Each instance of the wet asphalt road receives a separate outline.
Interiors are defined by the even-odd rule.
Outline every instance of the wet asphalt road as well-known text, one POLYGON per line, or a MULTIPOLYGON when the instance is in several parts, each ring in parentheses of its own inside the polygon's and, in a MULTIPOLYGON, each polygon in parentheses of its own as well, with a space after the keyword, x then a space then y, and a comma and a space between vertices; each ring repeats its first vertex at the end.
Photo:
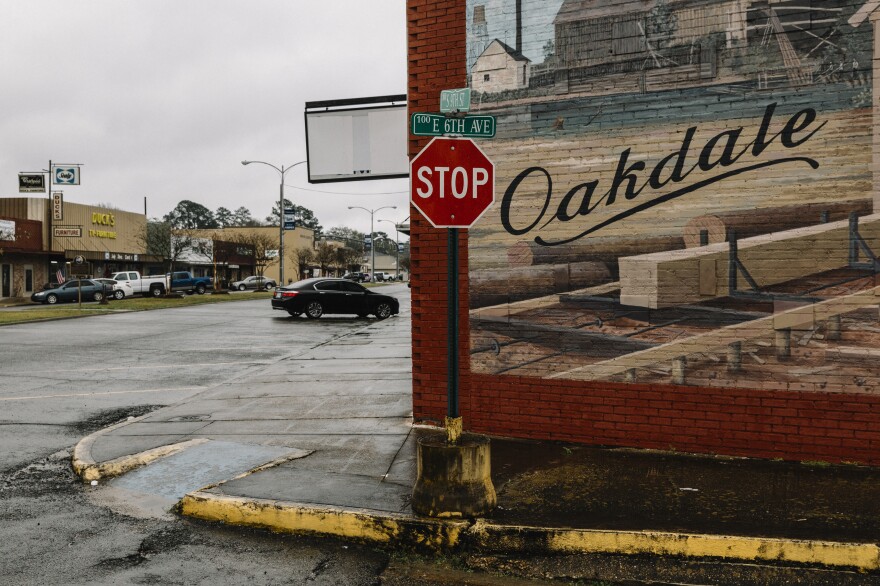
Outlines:
MULTIPOLYGON (((390 554, 330 540, 308 540, 203 524, 171 516, 161 519, 124 516, 96 501, 69 469, 71 447, 87 434, 126 417, 180 401, 220 383, 235 380, 247 385, 247 377, 272 363, 321 344, 365 324, 356 318, 328 316, 314 323, 272 310, 267 299, 0 327, 0 564, 5 584, 377 584, 390 554)), ((410 292, 403 284, 382 288, 399 297, 408 314, 410 292)))
MULTIPOLYGON (((173 404, 220 383, 237 379, 246 385, 248 375, 287 356, 292 356, 365 324, 350 316, 326 316, 314 323, 302 318, 291 318, 284 312, 271 310, 269 299, 190 307, 7 326, 0 330, 0 472, 72 445, 92 430, 114 422, 114 413, 138 407, 173 404)), ((399 298, 408 315, 410 289, 400 284, 380 288, 399 298)))

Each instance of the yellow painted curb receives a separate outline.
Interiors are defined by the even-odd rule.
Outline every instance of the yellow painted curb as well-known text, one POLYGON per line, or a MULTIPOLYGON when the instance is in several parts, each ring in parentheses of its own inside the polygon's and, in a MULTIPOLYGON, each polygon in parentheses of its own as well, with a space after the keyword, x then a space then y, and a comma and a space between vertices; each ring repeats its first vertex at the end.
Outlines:
POLYGON ((266 529, 278 532, 300 533, 347 538, 383 544, 400 544, 426 547, 439 551, 465 546, 475 551, 537 554, 592 553, 667 556, 697 559, 711 558, 729 561, 816 565, 831 568, 851 568, 866 572, 880 570, 880 547, 874 544, 644 531, 583 530, 497 525, 482 519, 474 522, 437 520, 379 511, 323 507, 264 499, 251 499, 197 491, 187 495, 176 505, 180 514, 205 520, 266 529))
POLYGON ((579 530, 495 525, 483 520, 477 520, 471 531, 480 547, 506 551, 528 551, 543 548, 544 552, 563 553, 605 553, 638 555, 677 556, 691 558, 713 558, 738 561, 813 564, 829 567, 854 568, 863 571, 880 570, 880 548, 876 544, 821 541, 644 531, 579 530))
POLYGON ((148 464, 159 459, 179 452, 191 447, 210 441, 205 438, 193 439, 151 449, 137 454, 124 456, 100 463, 96 463, 91 455, 91 450, 96 440, 103 435, 121 427, 128 425, 134 421, 123 421, 94 433, 82 439, 74 449, 72 457, 72 468, 85 482, 118 476, 138 467, 148 464))
POLYGON ((263 499, 253 499, 228 496, 196 491, 185 496, 176 507, 180 514, 210 521, 268 529, 276 532, 301 533, 340 537, 384 544, 393 543, 407 543, 437 550, 451 549, 457 546, 470 523, 463 521, 443 521, 427 519, 423 520, 407 515, 361 509, 351 509, 317 506, 263 499))

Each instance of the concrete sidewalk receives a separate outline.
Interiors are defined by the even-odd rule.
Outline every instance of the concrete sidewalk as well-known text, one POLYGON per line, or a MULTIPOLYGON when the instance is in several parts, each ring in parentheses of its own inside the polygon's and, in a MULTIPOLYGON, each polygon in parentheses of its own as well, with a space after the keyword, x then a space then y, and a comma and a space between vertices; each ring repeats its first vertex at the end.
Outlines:
POLYGON ((700 563, 704 569, 727 563, 827 576, 830 570, 858 584, 880 580, 880 470, 854 466, 811 465, 594 448, 493 438, 492 465, 499 506, 490 519, 449 521, 420 518, 411 512, 409 501, 416 474, 415 450, 418 436, 439 431, 412 425, 410 320, 404 315, 383 321, 374 321, 336 340, 270 365, 257 376, 225 383, 190 400, 117 425, 83 439, 75 449, 73 466, 85 481, 96 480, 128 493, 133 501, 146 502, 190 516, 227 523, 433 549, 538 557, 574 553, 583 556, 612 556, 618 565, 614 576, 634 579, 618 564, 637 566, 647 559, 700 563))

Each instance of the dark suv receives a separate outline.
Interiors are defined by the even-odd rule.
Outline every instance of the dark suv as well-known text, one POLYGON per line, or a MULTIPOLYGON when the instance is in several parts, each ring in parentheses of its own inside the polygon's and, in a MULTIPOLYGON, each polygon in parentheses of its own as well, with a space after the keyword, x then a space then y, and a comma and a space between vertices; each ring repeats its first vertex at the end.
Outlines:
POLYGON ((369 277, 366 273, 360 272, 353 272, 351 273, 347 273, 341 278, 357 282, 369 282, 369 277))

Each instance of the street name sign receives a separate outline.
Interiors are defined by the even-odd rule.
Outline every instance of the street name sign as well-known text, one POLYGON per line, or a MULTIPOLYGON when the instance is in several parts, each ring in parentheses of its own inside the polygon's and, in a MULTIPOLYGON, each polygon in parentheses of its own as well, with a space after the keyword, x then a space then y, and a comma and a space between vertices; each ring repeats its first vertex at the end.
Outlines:
POLYGON ((471 138, 491 138, 495 136, 496 128, 496 120, 494 116, 482 115, 459 117, 447 117, 442 115, 426 113, 414 113, 411 118, 411 134, 418 136, 432 136, 455 135, 471 138))
POLYGON ((471 95, 471 88, 461 88, 459 89, 441 90, 440 95, 440 111, 444 113, 457 111, 460 112, 466 112, 470 109, 471 95))
POLYGON ((495 176, 494 165, 472 140, 465 138, 437 138, 431 140, 411 162, 411 202, 435 228, 470 228, 494 202, 494 188, 495 176))

